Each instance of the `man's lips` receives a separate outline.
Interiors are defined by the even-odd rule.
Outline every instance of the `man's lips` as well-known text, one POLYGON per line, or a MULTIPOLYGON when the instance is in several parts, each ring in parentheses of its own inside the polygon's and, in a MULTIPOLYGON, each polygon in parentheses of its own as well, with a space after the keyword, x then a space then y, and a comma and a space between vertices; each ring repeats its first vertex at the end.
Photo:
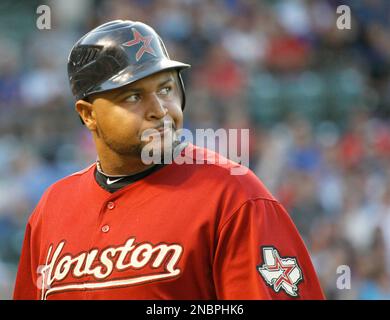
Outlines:
POLYGON ((172 123, 166 123, 163 125, 159 126, 155 128, 152 128, 159 131, 164 131, 166 129, 175 129, 175 125, 172 123))
POLYGON ((165 125, 153 128, 151 128, 145 129, 143 134, 145 134, 148 136, 152 136, 157 134, 157 132, 162 136, 166 134, 170 131, 175 130, 175 128, 173 124, 165 124, 165 125))
POLYGON ((166 130, 172 128, 170 127, 163 127, 165 126, 154 129, 160 132, 164 132, 166 130))

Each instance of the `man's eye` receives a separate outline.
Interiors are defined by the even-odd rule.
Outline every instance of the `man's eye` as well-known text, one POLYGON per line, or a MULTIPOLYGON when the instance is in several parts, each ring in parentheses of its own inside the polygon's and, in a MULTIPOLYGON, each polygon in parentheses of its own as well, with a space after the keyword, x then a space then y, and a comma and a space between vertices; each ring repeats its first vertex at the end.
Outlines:
POLYGON ((134 94, 132 95, 131 95, 125 98, 124 101, 129 102, 137 102, 139 100, 139 96, 138 94, 134 94))
POLYGON ((165 95, 169 94, 170 90, 171 92, 171 87, 165 87, 161 89, 159 93, 163 95, 165 95))

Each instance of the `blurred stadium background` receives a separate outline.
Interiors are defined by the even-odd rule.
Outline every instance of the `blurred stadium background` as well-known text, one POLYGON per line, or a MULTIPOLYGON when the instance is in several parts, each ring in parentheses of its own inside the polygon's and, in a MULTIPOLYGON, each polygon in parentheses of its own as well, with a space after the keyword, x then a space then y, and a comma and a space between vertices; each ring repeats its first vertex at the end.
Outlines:
POLYGON ((30 1, 1 1, 0 8, 0 299, 10 299, 27 219, 45 189, 56 180, 82 168, 95 160, 94 148, 88 132, 81 124, 74 110, 66 73, 66 60, 72 45, 80 36, 94 27, 109 20, 118 18, 144 21, 154 27, 166 41, 171 57, 191 63, 193 68, 184 74, 188 95, 188 102, 185 114, 185 128, 250 128, 250 166, 288 210, 306 242, 328 299, 390 299, 390 81, 390 2, 385 0, 278 0, 274 1, 226 0, 205 1, 199 0, 129 1, 88 0, 46 1, 30 1), (336 7, 342 4, 350 5, 353 17, 351 30, 337 30, 336 25, 336 7), (51 7, 51 30, 38 30, 36 26, 36 7, 45 3, 51 7), (352 273, 351 290, 336 289, 337 269, 341 265, 349 265, 352 273))

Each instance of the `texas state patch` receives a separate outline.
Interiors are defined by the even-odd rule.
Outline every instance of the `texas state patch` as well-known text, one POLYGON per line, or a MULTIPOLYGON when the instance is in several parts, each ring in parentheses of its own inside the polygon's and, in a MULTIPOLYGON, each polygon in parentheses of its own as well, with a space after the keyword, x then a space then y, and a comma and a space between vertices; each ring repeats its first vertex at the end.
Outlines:
POLYGON ((279 292, 281 288, 290 296, 294 297, 298 296, 298 285, 303 278, 302 271, 294 257, 281 257, 278 251, 275 247, 270 246, 266 247, 262 247, 263 264, 256 267, 262 277, 271 288, 276 292, 279 292))

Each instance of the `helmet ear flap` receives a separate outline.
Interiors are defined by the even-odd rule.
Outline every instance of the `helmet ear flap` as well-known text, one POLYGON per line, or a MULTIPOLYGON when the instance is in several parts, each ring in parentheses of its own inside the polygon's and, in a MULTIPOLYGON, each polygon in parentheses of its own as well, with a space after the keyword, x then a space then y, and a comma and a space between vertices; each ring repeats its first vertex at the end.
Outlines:
POLYGON ((178 87, 180 88, 181 100, 181 106, 182 110, 184 110, 186 102, 185 88, 183 79, 180 73, 180 70, 177 70, 177 77, 178 87))

